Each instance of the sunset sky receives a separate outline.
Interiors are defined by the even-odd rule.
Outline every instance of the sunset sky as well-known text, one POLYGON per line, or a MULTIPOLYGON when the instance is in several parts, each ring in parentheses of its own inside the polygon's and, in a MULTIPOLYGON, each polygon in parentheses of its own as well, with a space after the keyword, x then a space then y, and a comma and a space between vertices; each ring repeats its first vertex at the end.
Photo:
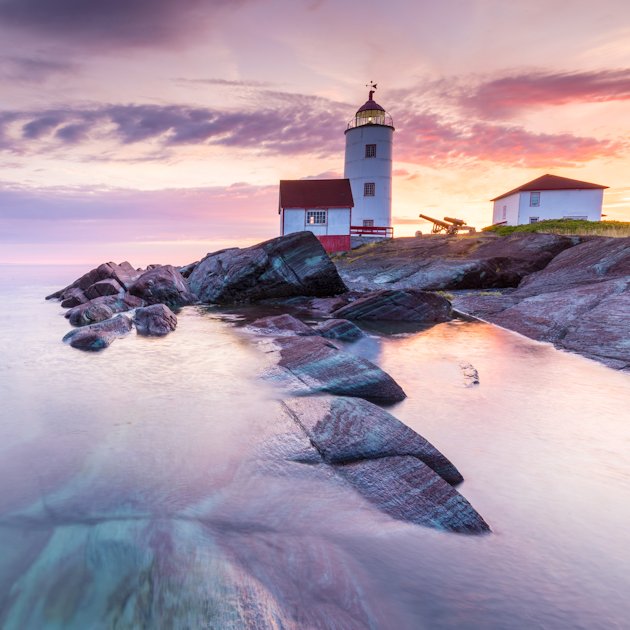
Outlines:
POLYGON ((605 185, 604 212, 609 219, 630 220, 630 3, 626 0, 513 0, 391 0, 387 2, 341 0, 0 0, 0 262, 92 263, 128 260, 136 266, 154 262, 184 264, 222 247, 249 244, 278 235, 277 197, 279 179, 342 176, 345 125, 367 98, 366 82, 378 82, 377 100, 394 118, 394 225, 398 236, 429 229, 417 214, 460 216, 479 228, 491 223, 491 198, 548 172, 605 185))

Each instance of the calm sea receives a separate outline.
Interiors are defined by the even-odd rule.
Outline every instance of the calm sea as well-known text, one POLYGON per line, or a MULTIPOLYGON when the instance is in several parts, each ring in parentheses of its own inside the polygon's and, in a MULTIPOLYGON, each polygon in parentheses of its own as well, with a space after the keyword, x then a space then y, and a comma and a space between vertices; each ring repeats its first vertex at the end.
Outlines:
POLYGON ((410 397, 389 411, 442 449, 467 479, 459 488, 492 527, 493 533, 482 538, 449 534, 390 520, 346 488, 310 474, 308 466, 282 461, 282 446, 278 391, 260 378, 269 359, 241 329, 217 311, 189 307, 180 312, 178 330, 164 339, 145 339, 132 334, 98 354, 81 353, 60 343, 69 328, 58 304, 42 298, 85 272, 84 268, 0 266, 0 626, 7 629, 178 628, 240 628, 244 615, 255 616, 264 628, 520 629, 627 628, 630 617, 630 376, 482 323, 451 322, 423 331, 375 331, 349 349, 379 364, 399 382, 410 397), (477 368, 481 384, 471 387, 462 373, 465 363, 477 368))

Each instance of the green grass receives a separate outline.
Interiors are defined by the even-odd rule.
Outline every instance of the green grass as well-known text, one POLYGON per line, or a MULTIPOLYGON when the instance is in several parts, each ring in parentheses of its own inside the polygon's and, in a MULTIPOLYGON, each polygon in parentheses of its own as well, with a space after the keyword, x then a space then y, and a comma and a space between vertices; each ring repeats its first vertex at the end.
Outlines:
POLYGON ((595 222, 581 220, 563 219, 551 220, 540 221, 536 223, 514 226, 497 225, 483 228, 483 232, 492 232, 502 236, 508 235, 516 232, 521 233, 530 233, 539 232, 581 236, 592 235, 615 237, 625 237, 630 236, 630 222, 614 221, 605 221, 595 222))

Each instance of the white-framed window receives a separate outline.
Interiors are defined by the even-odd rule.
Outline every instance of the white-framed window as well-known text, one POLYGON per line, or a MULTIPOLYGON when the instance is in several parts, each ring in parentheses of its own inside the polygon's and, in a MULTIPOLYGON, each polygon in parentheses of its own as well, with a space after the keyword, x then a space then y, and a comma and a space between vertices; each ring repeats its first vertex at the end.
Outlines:
POLYGON ((327 210, 313 210, 306 212, 306 225, 325 225, 327 222, 327 210))
POLYGON ((374 225, 374 220, 372 219, 364 219, 363 222, 363 226, 366 227, 373 227, 374 225))
POLYGON ((368 158, 375 158, 376 156, 376 144, 366 144, 365 147, 365 157, 368 158))
POLYGON ((503 205, 502 210, 502 220, 506 220, 507 214, 507 205, 503 205))
POLYGON ((364 183, 364 196, 375 196, 375 183, 373 182, 368 182, 364 183))
POLYGON ((541 193, 538 191, 532 191, 534 192, 530 192, 530 204, 529 202, 530 207, 539 207, 540 205, 540 199, 541 193))
POLYGON ((529 219, 529 223, 531 224, 536 223, 539 221, 539 217, 535 216, 530 216, 529 219))

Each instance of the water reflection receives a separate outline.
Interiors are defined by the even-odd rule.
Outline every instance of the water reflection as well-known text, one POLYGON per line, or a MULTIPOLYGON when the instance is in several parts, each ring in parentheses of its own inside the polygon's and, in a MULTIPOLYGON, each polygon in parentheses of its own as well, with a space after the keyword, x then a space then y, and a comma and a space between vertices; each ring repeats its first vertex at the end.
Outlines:
POLYGON ((183 309, 177 331, 165 339, 124 338, 96 356, 77 352, 59 343, 68 326, 58 307, 40 298, 80 274, 80 269, 64 278, 42 278, 16 290, 17 274, 0 276, 2 347, 0 371, 0 621, 5 628, 272 627, 301 628, 621 628, 630 613, 627 532, 630 473, 628 376, 484 324, 455 322, 421 330, 397 330, 391 337, 372 327, 367 338, 348 348, 382 365, 410 395, 390 411, 439 447, 466 476, 462 490, 496 533, 482 538, 460 537, 392 521, 330 478, 326 470, 292 461, 301 444, 279 411, 277 395, 257 378, 268 360, 216 309, 183 309), (468 388, 460 364, 470 363, 479 371, 480 385, 468 388))

